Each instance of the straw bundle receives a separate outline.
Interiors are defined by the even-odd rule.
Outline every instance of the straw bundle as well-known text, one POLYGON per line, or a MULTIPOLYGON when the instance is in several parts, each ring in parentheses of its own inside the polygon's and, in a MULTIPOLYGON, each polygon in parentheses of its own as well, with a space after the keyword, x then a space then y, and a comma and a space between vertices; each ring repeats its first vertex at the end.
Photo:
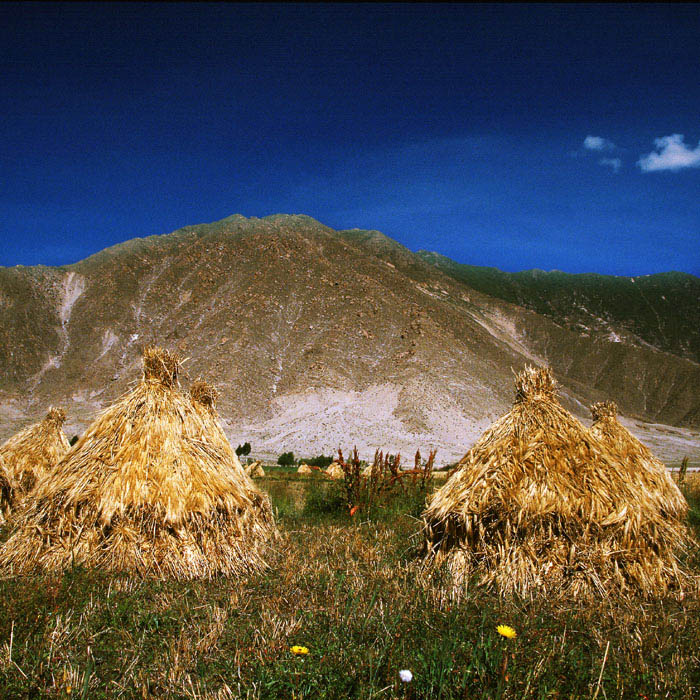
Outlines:
MULTIPOLYGON (((192 383, 189 392, 192 404, 206 430, 201 438, 216 445, 228 453, 230 461, 242 474, 244 471, 239 459, 229 442, 220 423, 216 409, 216 402, 218 395, 216 388, 199 379, 192 383)), ((250 488, 256 489, 251 481, 250 488)))
POLYGON ((669 517, 684 518, 687 512, 688 504, 663 463, 654 457, 650 450, 617 421, 618 407, 612 400, 593 404, 590 408, 594 422, 589 431, 612 452, 630 464, 633 477, 636 483, 636 489, 647 498, 653 501, 660 512, 669 517))
MULTIPOLYGON (((371 478, 373 474, 373 468, 374 466, 375 465, 371 464, 367 466, 362 470, 361 475, 366 478, 371 478)), ((377 468, 377 473, 378 475, 379 471, 377 468)))
POLYGON ((12 504, 14 490, 3 459, 0 455, 0 526, 4 523, 8 514, 9 514, 12 504))
POLYGON ((330 478, 338 480, 339 479, 344 479, 345 473, 343 469, 337 462, 333 462, 326 468, 325 472, 330 478))
POLYGON ((5 479, 8 483, 4 487, 9 494, 5 503, 13 508, 20 504, 34 488, 39 478, 49 471, 57 464, 71 447, 62 429, 66 416, 62 409, 51 407, 43 420, 28 427, 11 437, 0 446, 0 456, 5 462, 5 479))
POLYGON ((256 461, 245 467, 245 472, 250 478, 254 477, 259 478, 265 476, 265 472, 260 461, 256 461))
POLYGON ((309 465, 307 464, 302 464, 297 468, 297 473, 303 475, 309 475, 313 473, 313 471, 309 465))
POLYGON ((676 561, 675 550, 685 542, 685 528, 678 519, 666 516, 644 492, 640 492, 630 467, 607 449, 556 401, 554 378, 548 369, 528 368, 516 376, 516 398, 512 410, 493 425, 459 463, 457 471, 429 501, 424 517, 428 561, 446 559, 457 585, 462 586, 475 574, 479 584, 532 598, 537 593, 564 593, 571 596, 635 592, 652 596, 683 585, 688 578, 676 561))
POLYGON ((6 572, 23 573, 37 568, 60 569, 76 564, 116 571, 134 571, 142 575, 186 579, 224 574, 238 575, 262 568, 264 544, 274 530, 270 504, 233 463, 231 446, 223 443, 212 427, 213 416, 205 420, 204 413, 177 387, 178 357, 152 346, 144 352, 144 377, 138 386, 100 414, 48 478, 43 478, 37 486, 32 503, 17 521, 11 537, 0 549, 0 568, 6 572))
POLYGON ((215 388, 199 378, 192 385, 189 392, 194 406, 199 413, 202 420, 208 427, 207 439, 211 440, 226 450, 230 455, 231 461, 240 474, 246 477, 250 488, 257 493, 261 493, 249 477, 255 476, 265 476, 261 466, 257 474, 250 473, 252 468, 261 464, 257 461, 247 467, 243 467, 236 452, 232 449, 219 421, 215 406, 218 394, 215 388))

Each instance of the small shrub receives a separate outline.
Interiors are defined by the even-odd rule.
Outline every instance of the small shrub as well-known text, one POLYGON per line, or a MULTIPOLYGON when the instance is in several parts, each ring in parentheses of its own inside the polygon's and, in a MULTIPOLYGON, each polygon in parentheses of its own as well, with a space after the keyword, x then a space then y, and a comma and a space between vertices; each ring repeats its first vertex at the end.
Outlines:
POLYGON ((277 464, 281 466, 290 466, 295 464, 295 457, 292 451, 283 453, 278 457, 277 464))

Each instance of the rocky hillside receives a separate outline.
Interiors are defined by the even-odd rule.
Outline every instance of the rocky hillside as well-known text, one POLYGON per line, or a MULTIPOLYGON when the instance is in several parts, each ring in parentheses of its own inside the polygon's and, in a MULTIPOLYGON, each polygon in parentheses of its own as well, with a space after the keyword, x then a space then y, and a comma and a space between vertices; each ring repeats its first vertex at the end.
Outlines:
POLYGON ((613 397, 642 432, 649 421, 679 427, 664 429, 680 455, 696 441, 699 424, 700 367, 685 350, 673 354, 634 339, 581 332, 567 317, 540 313, 486 293, 375 231, 335 231, 308 217, 277 215, 260 219, 233 216, 212 224, 188 227, 167 235, 131 240, 67 267, 0 267, 0 439, 42 412, 49 401, 63 404, 70 416, 69 430, 80 431, 96 411, 124 391, 139 376, 140 348, 151 340, 180 350, 187 359, 185 381, 202 375, 221 389, 220 410, 232 442, 250 440, 258 454, 275 455, 286 449, 308 455, 354 444, 371 452, 376 446, 406 451, 436 446, 443 460, 459 457, 485 427, 512 404, 512 373, 528 362, 550 362, 561 382, 564 403, 584 418, 588 401, 613 397))
POLYGON ((452 277, 481 292, 530 309, 585 336, 621 341, 641 347, 650 346, 700 363, 700 278, 682 272, 672 272, 634 277, 618 277, 593 274, 569 274, 559 271, 529 270, 510 274, 497 269, 460 264, 438 253, 419 251, 417 255, 452 277))

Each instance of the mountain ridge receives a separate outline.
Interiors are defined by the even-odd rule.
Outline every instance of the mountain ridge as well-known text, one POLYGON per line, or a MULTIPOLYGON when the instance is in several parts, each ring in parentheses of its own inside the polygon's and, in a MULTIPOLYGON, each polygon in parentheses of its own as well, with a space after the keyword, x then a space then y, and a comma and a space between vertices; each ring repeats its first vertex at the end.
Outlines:
POLYGON ((594 335, 622 336, 640 346, 647 345, 698 362, 700 355, 700 279, 688 273, 675 271, 633 276, 613 276, 596 273, 568 273, 557 271, 528 270, 510 273, 491 267, 487 268, 458 263, 438 253, 418 250, 417 255, 434 266, 475 289, 545 315, 573 330, 594 335))
POLYGON ((678 425, 680 444, 691 444, 700 421, 696 397, 700 391, 700 364, 627 338, 612 343, 600 334, 585 336, 557 320, 470 286, 378 231, 355 229, 336 231, 305 215, 274 215, 259 219, 233 215, 217 222, 185 227, 168 234, 125 241, 65 267, 0 267, 0 439, 52 402, 65 404, 77 431, 102 407, 118 396, 139 376, 140 348, 151 340, 179 350, 187 359, 185 375, 206 377, 221 389, 220 411, 231 440, 249 439, 270 455, 291 449, 304 453, 332 451, 340 444, 410 450, 430 444, 439 448, 443 458, 460 456, 484 428, 512 402, 512 372, 529 363, 551 363, 562 386, 562 403, 585 420, 587 403, 604 398, 617 399, 630 421, 678 425))

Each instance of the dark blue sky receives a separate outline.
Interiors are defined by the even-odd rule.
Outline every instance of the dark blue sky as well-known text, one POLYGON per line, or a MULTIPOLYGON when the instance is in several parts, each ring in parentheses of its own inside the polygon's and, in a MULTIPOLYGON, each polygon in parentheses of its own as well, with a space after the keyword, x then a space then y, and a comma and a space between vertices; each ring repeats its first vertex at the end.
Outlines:
POLYGON ((239 214, 306 213, 335 228, 377 228, 413 249, 431 248, 462 262, 514 270, 533 267, 618 274, 641 274, 676 269, 700 275, 700 13, 696 6, 596 5, 355 5, 47 4, 0 5, 3 39, 0 43, 1 264, 67 264, 119 241, 239 214))

